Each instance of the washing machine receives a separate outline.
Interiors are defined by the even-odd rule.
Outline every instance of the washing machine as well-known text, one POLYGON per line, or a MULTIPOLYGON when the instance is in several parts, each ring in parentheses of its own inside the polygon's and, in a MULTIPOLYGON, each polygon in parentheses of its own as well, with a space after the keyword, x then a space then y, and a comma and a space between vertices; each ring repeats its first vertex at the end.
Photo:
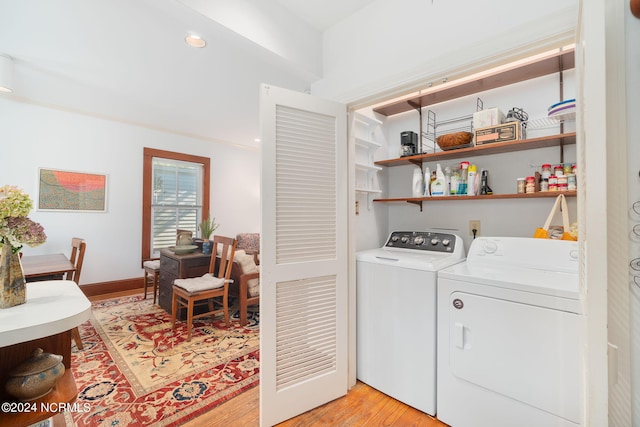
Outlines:
POLYGON ((583 311, 579 296, 577 242, 526 238, 499 238, 479 237, 471 244, 465 262, 440 271, 438 281, 438 353, 437 418, 453 427, 573 427, 581 425, 582 401, 581 396, 583 311))
POLYGON ((463 261, 465 253, 462 239, 454 234, 428 231, 397 231, 391 233, 383 247, 357 253, 357 378, 375 389, 428 414, 434 415, 436 410, 436 336, 437 274, 439 270, 463 261))

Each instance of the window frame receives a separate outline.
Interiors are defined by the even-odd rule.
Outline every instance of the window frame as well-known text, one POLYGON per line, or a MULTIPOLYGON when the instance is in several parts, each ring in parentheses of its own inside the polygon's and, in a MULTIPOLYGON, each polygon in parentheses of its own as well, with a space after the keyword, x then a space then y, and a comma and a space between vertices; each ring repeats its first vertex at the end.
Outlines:
POLYGON ((145 260, 151 259, 151 227, 152 205, 152 196, 153 158, 162 158, 170 160, 175 160, 201 164, 203 166, 202 183, 202 216, 201 221, 209 217, 210 191, 210 158, 144 147, 143 162, 143 192, 142 215, 142 232, 141 263, 145 260))

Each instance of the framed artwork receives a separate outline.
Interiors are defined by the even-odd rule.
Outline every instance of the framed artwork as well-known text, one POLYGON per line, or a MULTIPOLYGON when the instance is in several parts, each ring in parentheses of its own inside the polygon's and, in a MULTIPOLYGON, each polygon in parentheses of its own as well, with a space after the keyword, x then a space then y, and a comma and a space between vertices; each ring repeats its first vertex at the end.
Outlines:
POLYGON ((107 176, 103 174, 99 174, 40 168, 38 180, 39 184, 37 209, 41 211, 67 211, 90 212, 106 212, 107 176))

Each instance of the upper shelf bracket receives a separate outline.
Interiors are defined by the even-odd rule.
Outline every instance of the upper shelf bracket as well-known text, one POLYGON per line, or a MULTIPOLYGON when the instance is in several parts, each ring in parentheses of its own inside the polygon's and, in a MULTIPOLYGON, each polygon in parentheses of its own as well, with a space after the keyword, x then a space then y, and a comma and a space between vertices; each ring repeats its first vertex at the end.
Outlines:
POLYGON ((422 201, 420 200, 407 200, 407 203, 418 205, 420 209, 420 212, 424 211, 423 210, 422 201))

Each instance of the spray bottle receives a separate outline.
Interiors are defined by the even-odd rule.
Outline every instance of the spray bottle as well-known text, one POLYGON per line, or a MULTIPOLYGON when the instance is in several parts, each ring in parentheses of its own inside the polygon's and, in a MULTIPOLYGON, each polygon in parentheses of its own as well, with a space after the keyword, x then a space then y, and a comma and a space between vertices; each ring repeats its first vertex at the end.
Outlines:
POLYGON ((483 195, 493 194, 492 189, 489 187, 488 182, 488 170, 484 169, 482 169, 481 174, 481 187, 480 194, 483 195))

